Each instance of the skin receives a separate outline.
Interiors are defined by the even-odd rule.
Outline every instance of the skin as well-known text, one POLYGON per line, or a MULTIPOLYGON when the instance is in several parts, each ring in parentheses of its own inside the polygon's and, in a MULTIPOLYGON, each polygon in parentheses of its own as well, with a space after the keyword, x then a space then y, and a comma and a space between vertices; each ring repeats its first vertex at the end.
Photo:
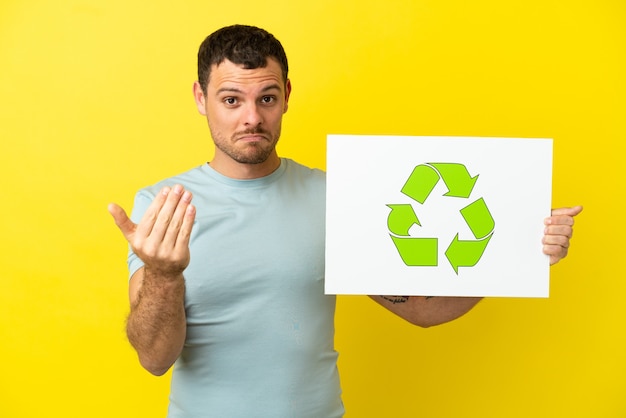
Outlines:
POLYGON ((544 236, 542 240, 544 253, 550 256, 550 265, 555 264, 567 255, 571 239, 573 235, 574 217, 581 213, 583 209, 582 205, 569 208, 565 208, 553 209, 551 213, 552 216, 545 219, 545 225, 544 236))
POLYGON ((194 83, 193 92, 198 111, 206 117, 215 146, 215 155, 210 164, 215 170, 228 177, 239 179, 250 179, 266 176, 278 168, 280 161, 275 148, 281 133, 282 116, 288 110, 288 101, 291 90, 291 82, 283 80, 281 66, 273 59, 269 59, 266 67, 254 69, 245 69, 229 61, 224 61, 218 66, 213 66, 206 93, 202 89, 198 82, 194 83))
MULTIPOLYGON (((121 207, 113 203, 108 208, 121 232, 144 264, 131 278, 129 288, 130 312, 127 323, 127 333, 129 340, 136 350, 142 366, 155 375, 161 375, 171 367, 182 351, 186 334, 184 299, 185 286, 183 272, 189 263, 189 240, 196 211, 191 202, 193 196, 180 185, 162 189, 149 207, 139 224, 133 223, 121 207)), ((193 86, 193 94, 199 113, 206 117, 215 147, 214 159, 209 163, 215 170, 226 176, 237 179, 250 179, 266 176, 277 169, 281 163, 275 148, 280 136, 282 117, 287 110, 291 87, 290 80, 284 81, 279 64, 270 58, 266 67, 254 69, 245 69, 229 61, 212 66, 207 92, 203 92, 198 81, 193 86)), ((369 296, 376 302, 415 325, 426 327, 450 321, 461 316, 473 308, 482 298, 400 296, 369 296)), ((545 220, 544 251, 549 256, 552 265, 566 256, 573 230, 574 218, 583 208, 579 206, 553 210, 552 215, 545 220)))
POLYGON ((108 208, 116 223, 133 250, 144 263, 144 267, 140 268, 131 278, 129 286, 130 312, 127 322, 127 335, 130 342, 137 351, 141 365, 155 375, 162 375, 169 369, 182 350, 186 334, 186 319, 184 307, 184 281, 183 272, 190 260, 189 240, 196 211, 191 203, 192 195, 177 184, 174 188, 164 188, 155 198, 138 225, 133 223, 122 208, 115 204, 110 204, 108 208))

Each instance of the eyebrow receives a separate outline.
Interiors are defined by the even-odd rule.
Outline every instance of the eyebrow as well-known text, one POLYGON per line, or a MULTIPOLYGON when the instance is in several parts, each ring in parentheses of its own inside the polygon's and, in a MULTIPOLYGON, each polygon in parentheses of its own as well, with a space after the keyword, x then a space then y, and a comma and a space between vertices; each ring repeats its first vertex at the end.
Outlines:
MULTIPOLYGON (((216 91, 216 95, 226 92, 239 93, 243 93, 243 91, 235 87, 222 87, 216 91)), ((271 90, 279 90, 280 92, 280 85, 276 83, 277 84, 272 84, 267 86, 260 90, 263 94, 264 93, 271 90)))

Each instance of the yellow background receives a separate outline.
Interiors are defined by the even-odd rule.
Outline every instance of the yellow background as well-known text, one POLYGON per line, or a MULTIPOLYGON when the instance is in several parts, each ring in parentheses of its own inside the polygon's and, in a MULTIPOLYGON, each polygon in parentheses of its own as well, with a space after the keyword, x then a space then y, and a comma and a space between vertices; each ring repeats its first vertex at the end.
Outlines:
POLYGON ((140 368, 123 332, 127 312, 125 243, 105 209, 113 200, 130 209, 136 189, 210 160, 211 143, 205 121, 197 114, 191 95, 197 47, 206 35, 223 24, 244 23, 265 27, 282 40, 290 60, 293 92, 279 153, 323 169, 326 133, 551 137, 555 140, 553 206, 584 204, 569 258, 553 268, 550 299, 488 299, 455 323, 425 330, 409 326, 363 297, 339 297, 336 338, 348 417, 626 417, 626 331, 623 228, 626 71, 626 2, 619 0, 560 1, 556 0, 492 1, 415 0, 289 1, 263 2, 247 0, 130 2, 125 0, 3 1, 0 6, 1 267, 0 296, 0 417, 164 417, 169 378, 154 378, 140 368))

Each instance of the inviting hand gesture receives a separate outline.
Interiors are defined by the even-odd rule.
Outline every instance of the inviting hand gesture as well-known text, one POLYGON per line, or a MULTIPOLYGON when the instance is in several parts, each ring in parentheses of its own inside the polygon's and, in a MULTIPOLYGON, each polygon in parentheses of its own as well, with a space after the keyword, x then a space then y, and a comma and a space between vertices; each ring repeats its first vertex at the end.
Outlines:
POLYGON ((108 209, 135 254, 144 262, 144 266, 134 273, 129 284, 129 292, 131 311, 127 323, 127 333, 129 340, 137 352, 142 365, 153 374, 160 375, 166 372, 178 357, 183 347, 186 335, 186 319, 184 305, 185 290, 183 272, 190 261, 189 240, 196 212, 191 204, 192 194, 176 184, 173 188, 165 187, 156 195, 139 224, 133 223, 122 208, 115 204, 110 204, 108 209))
POLYGON ((123 234, 134 252, 144 263, 147 268, 160 275, 173 276, 179 274, 186 268, 190 261, 189 240, 195 216, 195 208, 191 204, 192 194, 176 184, 173 188, 165 187, 159 192, 145 213, 139 224, 133 223, 121 207, 113 203, 109 205, 108 209, 114 219, 116 224, 123 234))

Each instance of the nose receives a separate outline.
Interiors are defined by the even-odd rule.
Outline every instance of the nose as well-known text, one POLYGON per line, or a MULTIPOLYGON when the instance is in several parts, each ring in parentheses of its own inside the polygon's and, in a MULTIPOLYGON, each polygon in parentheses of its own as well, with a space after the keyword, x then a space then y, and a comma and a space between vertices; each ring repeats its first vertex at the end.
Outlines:
POLYGON ((244 124, 248 127, 256 127, 262 124, 263 118, 258 105, 255 103, 251 103, 245 108, 244 119, 244 124))

